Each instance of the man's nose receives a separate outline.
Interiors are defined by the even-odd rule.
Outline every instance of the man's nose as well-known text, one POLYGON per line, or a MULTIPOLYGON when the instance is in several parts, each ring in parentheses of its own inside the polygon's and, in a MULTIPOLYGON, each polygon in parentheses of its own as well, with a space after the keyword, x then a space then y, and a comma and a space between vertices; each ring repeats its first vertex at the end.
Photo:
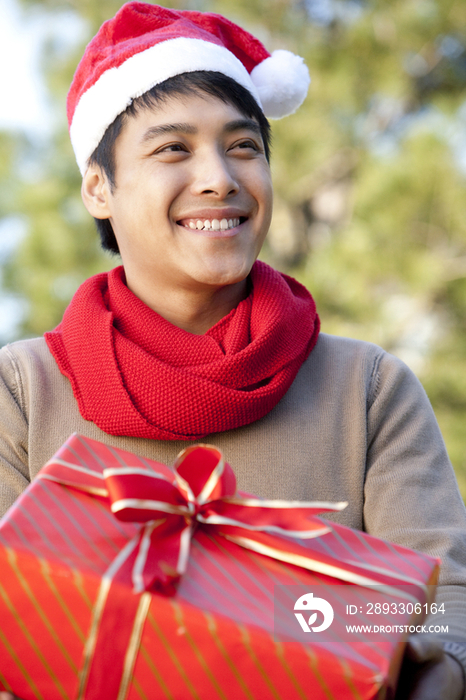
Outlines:
POLYGON ((192 185, 193 190, 196 195, 207 194, 213 195, 219 198, 224 199, 237 193, 240 188, 238 181, 234 174, 232 164, 228 161, 228 157, 221 153, 214 152, 199 154, 192 185))

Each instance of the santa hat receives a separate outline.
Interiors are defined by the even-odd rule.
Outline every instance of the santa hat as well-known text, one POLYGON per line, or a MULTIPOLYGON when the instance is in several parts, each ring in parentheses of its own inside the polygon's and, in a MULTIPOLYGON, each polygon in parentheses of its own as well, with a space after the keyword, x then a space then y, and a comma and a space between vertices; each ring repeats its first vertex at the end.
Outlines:
POLYGON ((68 96, 67 111, 71 140, 80 170, 84 174, 90 156, 98 145, 109 125, 132 101, 156 85, 175 75, 195 71, 216 71, 228 76, 249 90, 268 118, 280 118, 292 113, 300 106, 306 96, 310 80, 307 68, 302 58, 284 50, 277 50, 271 55, 254 36, 220 15, 193 11, 177 11, 142 2, 129 2, 120 9, 114 18, 104 23, 87 48, 75 74, 68 96))

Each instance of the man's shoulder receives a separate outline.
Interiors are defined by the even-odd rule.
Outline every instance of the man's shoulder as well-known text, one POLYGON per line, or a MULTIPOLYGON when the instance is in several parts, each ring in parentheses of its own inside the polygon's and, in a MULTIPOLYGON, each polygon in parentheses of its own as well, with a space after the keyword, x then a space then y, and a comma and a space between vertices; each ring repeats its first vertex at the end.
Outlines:
POLYGON ((6 345, 0 349, 0 376, 10 389, 14 385, 23 384, 27 384, 32 380, 59 372, 58 368, 44 338, 42 337, 33 338, 16 341, 6 345))
POLYGON ((414 387, 420 384, 412 370, 405 364, 403 360, 374 343, 357 339, 321 333, 315 347, 301 369, 298 381, 306 383, 310 382, 326 387, 330 384, 340 386, 343 391, 353 388, 365 386, 365 390, 368 397, 374 397, 382 384, 387 383, 396 385, 404 383, 408 386, 414 387))
POLYGON ((53 360, 44 337, 35 337, 33 338, 20 340, 3 346, 0 350, 0 364, 10 363, 33 364, 38 362, 43 363, 48 363, 53 360))
POLYGON ((348 365, 365 365, 372 366, 377 363, 383 358, 392 358, 397 363, 403 364, 401 360, 392 355, 376 344, 368 341, 341 336, 333 335, 321 332, 316 345, 308 358, 313 362, 330 364, 334 363, 340 366, 348 365))
POLYGON ((320 332, 318 340, 318 344, 323 345, 327 348, 334 348, 340 351, 346 351, 352 353, 364 353, 376 351, 384 352, 382 348, 373 342, 342 336, 329 334, 324 332, 320 332))
POLYGON ((364 363, 374 367, 378 368, 381 363, 386 367, 395 368, 400 371, 409 373, 413 373, 407 364, 390 350, 385 349, 375 343, 363 340, 340 336, 332 335, 325 333, 320 333, 316 346, 309 359, 313 357, 318 361, 325 358, 329 361, 336 361, 340 363, 364 363))

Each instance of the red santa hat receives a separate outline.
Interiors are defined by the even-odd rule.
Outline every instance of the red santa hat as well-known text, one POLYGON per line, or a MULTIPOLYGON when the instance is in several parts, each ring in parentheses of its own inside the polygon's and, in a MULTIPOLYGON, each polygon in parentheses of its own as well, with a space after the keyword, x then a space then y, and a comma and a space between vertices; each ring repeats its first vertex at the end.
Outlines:
POLYGON ((277 50, 271 55, 254 36, 220 15, 193 11, 177 11, 142 2, 129 2, 120 9, 114 18, 104 23, 87 48, 75 74, 68 96, 67 111, 71 140, 81 172, 85 172, 88 160, 111 123, 132 101, 156 85, 175 75, 195 71, 218 71, 231 78, 249 90, 268 118, 280 118, 293 113, 301 104, 306 96, 310 80, 308 70, 301 58, 285 50, 277 50))

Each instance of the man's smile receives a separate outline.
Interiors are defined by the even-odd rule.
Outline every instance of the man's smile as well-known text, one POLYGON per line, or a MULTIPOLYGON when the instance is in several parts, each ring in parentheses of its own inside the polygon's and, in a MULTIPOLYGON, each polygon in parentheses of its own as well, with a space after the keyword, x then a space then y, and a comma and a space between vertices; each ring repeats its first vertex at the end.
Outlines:
POLYGON ((188 219, 183 219, 177 222, 180 225, 193 231, 200 232, 210 232, 214 234, 219 232, 224 233, 232 231, 247 220, 247 217, 220 218, 222 219, 214 218, 209 219, 201 217, 196 217, 188 219))

